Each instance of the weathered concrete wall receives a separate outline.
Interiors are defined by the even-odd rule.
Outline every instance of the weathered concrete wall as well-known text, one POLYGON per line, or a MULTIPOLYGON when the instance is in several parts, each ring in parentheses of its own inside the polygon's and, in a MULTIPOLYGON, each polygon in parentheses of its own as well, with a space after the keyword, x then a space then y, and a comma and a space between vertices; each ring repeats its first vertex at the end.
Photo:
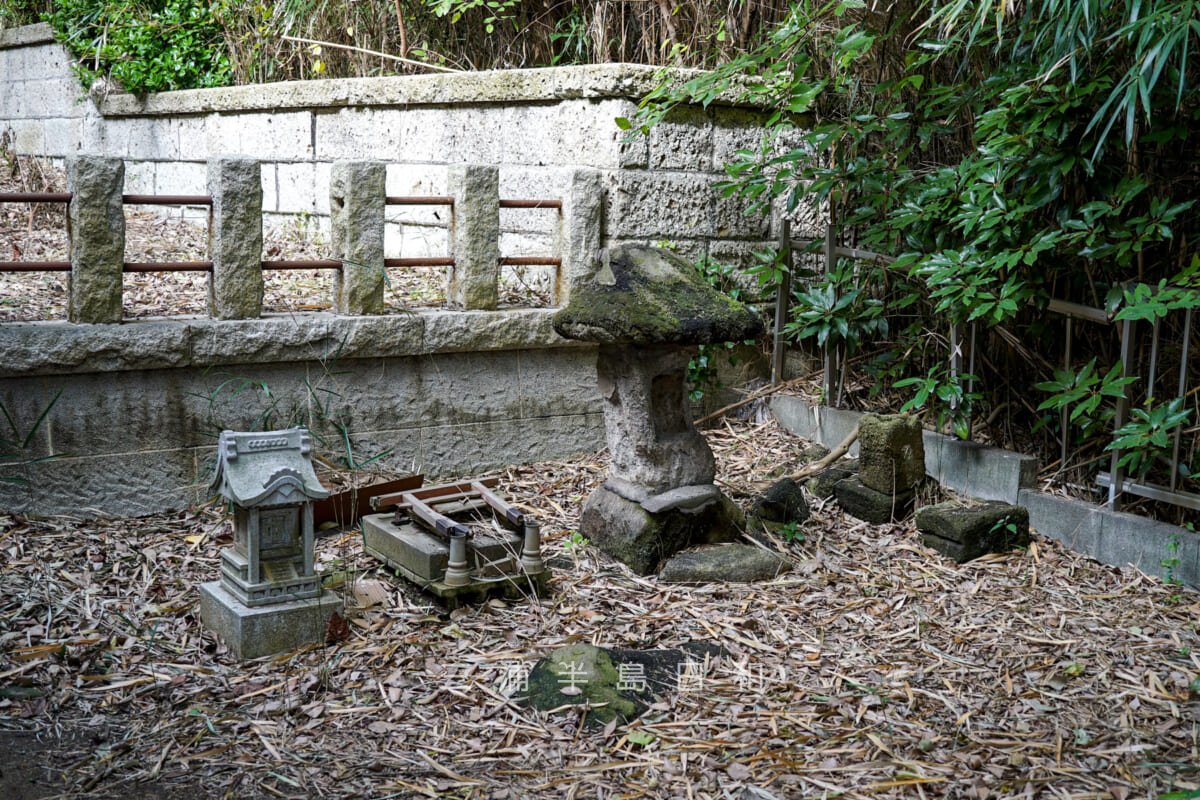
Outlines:
POLYGON ((180 508, 204 498, 219 430, 308 425, 321 443, 317 450, 332 460, 347 456, 341 428, 349 433, 354 459, 361 462, 386 451, 380 462, 394 469, 424 471, 432 475, 460 475, 602 448, 603 420, 595 384, 595 349, 560 339, 550 327, 551 311, 433 312, 402 316, 348 317, 322 313, 272 316, 253 320, 168 320, 124 325, 0 324, 0 402, 19 424, 21 437, 33 434, 26 449, 0 449, 0 499, 0 510, 130 516, 180 508))
MULTIPOLYGON (((656 69, 633 64, 299 82, 163 93, 140 99, 121 93, 75 103, 82 93, 61 47, 49 40, 45 25, 0 33, 0 130, 13 130, 17 152, 60 158, 77 151, 124 158, 127 168, 126 193, 205 194, 205 162, 211 155, 242 154, 262 160, 263 208, 269 223, 301 218, 322 229, 328 228, 330 164, 337 159, 376 159, 386 162, 388 195, 448 195, 448 165, 466 163, 498 166, 502 198, 563 198, 569 177, 564 170, 586 167, 598 169, 604 195, 600 217, 602 244, 670 242, 688 260, 710 255, 727 263, 752 263, 750 252, 775 239, 771 219, 743 215, 741 202, 722 197, 714 186, 734 151, 759 144, 762 115, 754 110, 720 105, 682 109, 645 136, 629 141, 614 119, 633 116, 638 100, 656 83, 656 69)), ((443 256, 449 252, 447 214, 438 208, 392 207, 388 211, 387 257, 443 256)), ((537 255, 553 249, 557 216, 554 212, 506 209, 501 212, 501 253, 537 255)), ((196 207, 178 212, 202 220, 207 211, 196 207)))

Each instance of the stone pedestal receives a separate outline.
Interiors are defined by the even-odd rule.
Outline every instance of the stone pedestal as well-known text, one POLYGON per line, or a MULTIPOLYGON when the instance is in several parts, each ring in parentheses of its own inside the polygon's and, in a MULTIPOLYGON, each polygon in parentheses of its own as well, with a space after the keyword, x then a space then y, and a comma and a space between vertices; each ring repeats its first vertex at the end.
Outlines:
POLYGON ((238 659, 249 659, 295 650, 307 644, 324 641, 326 624, 333 612, 341 609, 342 601, 338 596, 327 590, 313 598, 273 603, 267 606, 250 607, 244 604, 217 581, 200 585, 201 618, 204 625, 218 636, 238 659))
POLYGON ((624 487, 626 494, 639 493, 638 501, 675 487, 712 484, 715 473, 715 461, 710 448, 691 422, 686 386, 687 366, 698 348, 679 346, 646 346, 600 345, 597 363, 598 384, 603 401, 607 439, 611 455, 610 480, 624 487))
POLYGON ((660 511, 649 511, 645 506, 656 507, 652 498, 644 502, 628 499, 607 484, 594 491, 585 502, 579 526, 580 533, 604 552, 628 565, 636 574, 645 575, 655 572, 662 563, 680 550, 696 544, 711 544, 735 541, 745 526, 744 514, 713 485, 706 501, 696 506, 667 508, 660 511))

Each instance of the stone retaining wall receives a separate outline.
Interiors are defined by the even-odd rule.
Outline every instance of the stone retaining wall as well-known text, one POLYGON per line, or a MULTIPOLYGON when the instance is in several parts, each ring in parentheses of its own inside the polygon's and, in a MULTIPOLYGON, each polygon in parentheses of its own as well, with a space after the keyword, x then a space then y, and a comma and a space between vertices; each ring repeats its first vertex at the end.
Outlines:
POLYGON ((0 451, 17 457, 0 461, 0 510, 133 516, 180 508, 204 499, 219 430, 308 425, 319 442, 318 451, 333 462, 347 457, 346 438, 357 463, 386 452, 377 463, 396 470, 425 471, 432 475, 476 474, 510 465, 592 451, 604 446, 603 420, 595 387, 595 348, 561 340, 551 329, 552 310, 494 312, 430 312, 398 316, 350 317, 324 313, 277 315, 247 320, 164 320, 122 325, 0 324, 0 403, 18 424, 20 439, 32 433, 25 449, 0 451))
MULTIPOLYGON (((463 162, 498 166, 501 197, 560 198, 565 170, 591 168, 599 171, 603 196, 602 243, 672 244, 687 259, 711 256, 727 263, 753 263, 750 253, 775 239, 772 219, 745 215, 741 202, 723 197, 713 186, 723 175, 722 166, 738 149, 758 147, 763 112, 720 104, 682 109, 646 136, 629 139, 614 119, 633 116, 638 101, 658 80, 655 68, 622 64, 471 73, 308 81, 163 93, 139 99, 122 93, 87 100, 70 70, 68 56, 52 39, 47 25, 0 31, 0 132, 11 130, 18 153, 61 158, 80 151, 125 159, 127 194, 204 194, 208 158, 228 154, 246 155, 262 161, 263 209, 269 223, 302 219, 322 229, 328 224, 331 163, 347 159, 378 159, 387 163, 386 190, 389 195, 447 195, 449 165, 463 162)), ((448 251, 447 219, 435 208, 396 208, 389 211, 387 257, 442 256, 448 251)), ((537 254, 553 244, 553 213, 506 210, 501 216, 503 254, 537 254)), ((178 212, 197 221, 207 218, 206 209, 194 208, 178 212)))

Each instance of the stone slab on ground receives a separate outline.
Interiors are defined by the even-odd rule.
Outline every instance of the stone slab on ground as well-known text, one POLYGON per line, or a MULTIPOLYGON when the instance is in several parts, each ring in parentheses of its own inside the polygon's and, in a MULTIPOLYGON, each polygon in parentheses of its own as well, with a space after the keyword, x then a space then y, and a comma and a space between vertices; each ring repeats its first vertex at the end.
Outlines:
POLYGON ((961 564, 989 553, 1003 552, 1029 544, 1029 512, 1026 508, 998 501, 965 504, 957 501, 922 507, 916 513, 916 521, 923 543, 961 564))
POLYGON ((810 517, 810 510, 800 485, 791 478, 783 478, 775 483, 754 500, 750 515, 766 521, 781 523, 802 523, 810 517))
POLYGON ((205 626, 227 645, 236 658, 245 660, 295 650, 305 645, 323 642, 327 623, 331 615, 342 608, 342 599, 332 592, 324 591, 320 597, 265 606, 247 607, 231 594, 217 580, 200 585, 201 607, 201 618, 205 626))
POLYGON ((857 459, 834 464, 810 477, 805 483, 805 487, 815 498, 826 499, 834 496, 836 484, 840 481, 856 474, 858 469, 857 459))
POLYGON ((734 541, 745 528, 744 514, 724 495, 716 502, 693 512, 675 509, 659 514, 650 514, 638 503, 626 499, 602 485, 588 497, 584 504, 578 531, 604 553, 628 565, 639 575, 648 575, 656 571, 665 559, 689 546, 734 541))
POLYGON ((911 510, 914 494, 913 490, 893 496, 865 486, 858 476, 854 475, 838 482, 835 486, 835 495, 841 508, 858 519, 875 524, 881 524, 906 518, 911 510))
POLYGON ((749 583, 770 580, 789 569, 789 562, 786 557, 753 545, 738 544, 708 546, 683 552, 667 561, 658 577, 661 582, 672 583, 705 583, 710 582, 749 583))
POLYGON ((670 692, 678 691, 680 668, 689 662, 700 663, 724 654, 720 647, 706 642, 688 642, 675 649, 641 651, 603 648, 584 643, 571 644, 554 651, 534 665, 528 679, 528 693, 520 699, 523 704, 547 712, 567 706, 588 705, 587 724, 595 727, 616 720, 627 723, 647 710, 652 703, 670 692))

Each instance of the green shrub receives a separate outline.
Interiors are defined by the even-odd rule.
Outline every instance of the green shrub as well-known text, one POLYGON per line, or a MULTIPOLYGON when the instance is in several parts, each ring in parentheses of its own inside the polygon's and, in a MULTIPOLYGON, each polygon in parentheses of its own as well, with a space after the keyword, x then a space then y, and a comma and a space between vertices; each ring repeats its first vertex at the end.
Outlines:
POLYGON ((151 0, 145 3, 107 3, 100 0, 59 0, 45 17, 53 27, 59 39, 78 60, 76 71, 85 87, 97 78, 105 75, 125 90, 136 94, 227 85, 231 82, 232 73, 222 31, 209 4, 192 0, 151 0))

